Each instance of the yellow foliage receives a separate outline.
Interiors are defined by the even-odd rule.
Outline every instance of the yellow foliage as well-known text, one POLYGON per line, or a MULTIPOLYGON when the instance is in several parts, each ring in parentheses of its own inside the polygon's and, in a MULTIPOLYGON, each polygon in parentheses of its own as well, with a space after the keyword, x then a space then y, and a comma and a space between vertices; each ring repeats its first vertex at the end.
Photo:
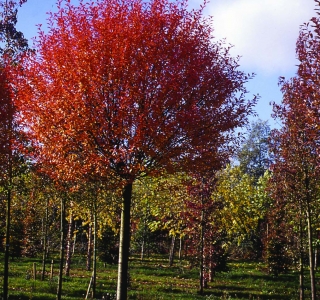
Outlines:
POLYGON ((219 173, 217 186, 215 191, 212 196, 215 201, 219 201, 222 205, 223 209, 219 210, 219 217, 229 235, 238 234, 240 239, 245 237, 248 233, 257 230, 258 220, 263 218, 264 214, 264 206, 266 195, 264 191, 264 187, 262 183, 255 184, 254 178, 251 177, 247 174, 242 173, 242 172, 238 166, 233 167, 229 165, 224 170, 219 173))

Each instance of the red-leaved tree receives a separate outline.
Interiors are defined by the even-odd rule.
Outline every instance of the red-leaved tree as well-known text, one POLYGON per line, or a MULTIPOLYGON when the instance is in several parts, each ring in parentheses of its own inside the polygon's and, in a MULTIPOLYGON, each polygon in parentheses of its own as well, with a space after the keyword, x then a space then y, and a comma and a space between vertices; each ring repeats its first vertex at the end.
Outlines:
POLYGON ((0 180, 0 184, 5 193, 6 203, 5 233, 6 237, 4 242, 5 246, 3 285, 3 299, 7 299, 8 295, 9 260, 11 225, 11 204, 13 181, 14 174, 17 168, 17 159, 19 155, 17 150, 14 146, 14 142, 18 140, 17 124, 15 121, 15 107, 11 97, 10 84, 8 73, 8 69, 15 63, 17 63, 17 55, 22 52, 28 50, 28 44, 22 33, 16 29, 18 8, 27 0, 21 0, 17 1, 13 0, 2 1, 0 3, 0 169, 1 175, 0 180))
POLYGON ((238 70, 238 60, 230 56, 228 47, 221 42, 213 41, 211 19, 203 18, 203 9, 188 11, 186 1, 153 0, 149 1, 131 0, 99 0, 89 3, 81 1, 77 8, 68 1, 60 0, 57 13, 50 15, 48 33, 40 32, 36 47, 36 54, 26 57, 18 82, 17 104, 21 113, 21 123, 33 141, 34 158, 51 170, 51 175, 72 181, 75 177, 96 180, 106 180, 112 176, 116 178, 123 188, 117 299, 126 299, 130 227, 130 214, 132 183, 141 176, 153 174, 165 169, 171 172, 180 170, 201 169, 214 165, 233 139, 234 129, 246 123, 255 103, 255 99, 249 101, 245 99, 246 90, 243 84, 252 77, 238 70))
POLYGON ((199 266, 199 293, 203 294, 204 289, 209 281, 212 281, 216 270, 219 269, 219 260, 225 259, 224 254, 220 244, 222 233, 220 222, 214 213, 221 208, 220 203, 216 202, 211 198, 216 185, 216 174, 208 173, 206 174, 193 174, 193 179, 187 183, 187 188, 190 198, 185 200, 187 208, 185 212, 181 213, 181 217, 185 219, 186 227, 184 231, 191 241, 191 245, 189 245, 189 250, 193 259, 197 257, 199 266))
MULTIPOLYGON (((311 285, 311 299, 316 299, 315 269, 314 260, 314 239, 318 208, 320 164, 319 158, 320 150, 319 144, 320 140, 319 130, 320 118, 319 108, 320 104, 319 100, 320 82, 319 76, 320 68, 320 17, 315 17, 302 26, 297 43, 296 51, 299 62, 297 75, 289 80, 281 79, 280 83, 283 94, 283 99, 281 105, 274 105, 275 116, 281 120, 283 125, 282 129, 273 132, 272 137, 273 144, 272 148, 276 157, 273 169, 274 173, 272 184, 273 190, 273 197, 282 209, 287 208, 282 213, 287 215, 289 211, 294 216, 299 216, 300 228, 300 249, 302 249, 302 228, 307 227, 308 243, 308 250, 311 285)), ((301 283, 301 298, 303 298, 303 288, 301 283)), ((315 0, 319 6, 320 2, 315 0)))
MULTIPOLYGON (((271 149, 275 156, 274 166, 272 167, 273 173, 270 183, 270 190, 274 203, 269 213, 270 224, 269 239, 269 248, 272 252, 274 247, 278 247, 280 252, 284 249, 285 240, 290 243, 293 236, 289 224, 294 220, 298 225, 298 236, 297 240, 300 245, 298 250, 301 262, 303 253, 303 235, 302 228, 307 228, 310 272, 311 283, 312 299, 316 299, 314 265, 313 237, 314 233, 315 218, 317 203, 317 196, 319 192, 319 162, 318 153, 319 137, 314 125, 310 120, 306 112, 305 102, 307 94, 298 78, 295 78, 290 81, 282 83, 284 95, 282 104, 273 107, 277 115, 283 122, 283 127, 279 130, 273 130, 271 137, 271 149), (280 235, 284 236, 281 241, 280 235), (286 229, 286 232, 280 229, 286 229)), ((301 277, 301 293, 303 292, 302 279, 303 272, 302 269, 303 265, 300 263, 301 277)), ((276 264, 285 262, 285 257, 280 257, 276 264)))

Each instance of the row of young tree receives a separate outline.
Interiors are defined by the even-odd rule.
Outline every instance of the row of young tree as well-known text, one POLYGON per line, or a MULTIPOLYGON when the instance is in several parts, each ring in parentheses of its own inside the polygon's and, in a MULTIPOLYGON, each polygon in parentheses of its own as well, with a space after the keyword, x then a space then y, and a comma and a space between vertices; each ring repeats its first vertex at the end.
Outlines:
POLYGON ((57 299, 61 299, 63 269, 68 276, 73 250, 86 251, 88 269, 92 268, 94 285, 97 254, 104 261, 118 262, 117 300, 126 300, 127 294, 129 249, 139 249, 142 259, 150 249, 151 241, 157 245, 155 249, 171 249, 169 263, 173 263, 176 240, 180 241, 180 253, 195 263, 200 269, 200 293, 218 269, 225 267, 227 254, 239 255, 239 248, 232 245, 250 246, 255 257, 266 259, 271 272, 276 275, 299 262, 300 276, 300 299, 304 298, 303 270, 305 259, 309 259, 312 299, 316 299, 315 270, 318 204, 319 110, 318 71, 320 36, 319 18, 314 18, 303 26, 297 44, 297 54, 300 61, 296 77, 288 81, 282 79, 283 103, 274 106, 275 116, 282 121, 282 129, 271 131, 264 121, 254 124, 241 150, 237 151, 241 136, 236 132, 247 124, 257 99, 247 100, 245 83, 253 77, 238 70, 238 59, 230 56, 228 45, 213 39, 211 18, 204 17, 203 8, 190 11, 186 1, 97 0, 93 3, 81 2, 76 6, 67 1, 58 1, 58 12, 49 15, 49 32, 40 31, 32 51, 21 33, 16 31, 17 7, 27 1, 2 0, 0 107, 0 153, 2 212, 6 212, 3 236, 5 253, 3 298, 8 299, 9 256, 43 254, 43 275, 50 252, 59 247, 60 259, 57 299), (230 158, 237 152, 237 163, 230 166, 230 158), (168 236, 172 244, 168 248, 168 236))
MULTIPOLYGON (((131 242, 131 253, 140 254, 141 259, 155 253, 168 254, 168 264, 172 266, 176 254, 190 263, 190 267, 195 267, 200 269, 199 288, 202 293, 208 282, 213 281, 215 272, 227 269, 227 260, 231 254, 235 258, 255 257, 260 260, 263 255, 265 227, 259 225, 265 218, 268 199, 265 188, 269 176, 267 172, 256 181, 253 177, 243 172, 239 166, 233 167, 229 166, 210 177, 190 177, 186 173, 164 174, 159 178, 147 177, 142 178, 133 185, 130 238, 131 242)), ((11 217, 10 250, 11 260, 21 256, 30 257, 43 256, 42 281, 47 277, 48 265, 60 250, 61 273, 68 277, 73 264, 79 267, 79 262, 94 274, 97 259, 107 263, 117 263, 118 259, 121 204, 121 188, 111 185, 86 183, 68 186, 67 192, 46 176, 38 172, 32 165, 28 165, 19 175, 14 177, 11 198, 11 217)), ((7 210, 3 206, 2 215, 7 210)), ((5 232, 1 232, 2 237, 5 238, 5 232)))
MULTIPOLYGON (((268 191, 274 178, 271 172, 267 171, 272 159, 268 152, 269 127, 265 121, 253 124, 247 139, 238 153, 238 165, 234 166, 229 165, 210 177, 191 177, 184 173, 164 174, 159 178, 149 177, 142 178, 133 185, 133 193, 131 217, 131 252, 141 255, 141 261, 147 255, 157 253, 168 254, 168 264, 172 266, 175 254, 179 252, 179 259, 183 258, 189 261, 190 266, 200 268, 199 288, 202 292, 207 283, 214 279, 215 272, 226 270, 228 257, 264 259, 268 265, 268 271, 275 276, 292 268, 303 267, 303 260, 299 261, 299 254, 307 257, 308 253, 298 247, 297 240, 301 238, 292 227, 298 220, 291 221, 288 213, 284 208, 288 201, 279 208, 278 200, 273 199, 268 191), (260 171, 262 175, 256 176, 252 175, 260 171)), ((45 279, 46 265, 63 244, 60 260, 64 276, 68 276, 73 263, 79 267, 79 261, 94 273, 97 259, 109 263, 117 263, 119 246, 118 238, 121 207, 121 188, 114 189, 115 185, 96 184, 70 185, 67 192, 47 177, 40 174, 30 164, 15 179, 12 196, 11 247, 10 251, 12 258, 23 256, 32 257, 39 255, 43 256, 42 279, 45 279), (74 253, 78 254, 76 260, 71 260, 74 253), (60 227, 63 233, 62 240, 59 234, 60 227), (65 200, 61 207, 61 199, 65 200)), ((307 243, 303 235, 301 243, 307 243)), ((316 217, 313 221, 316 226, 316 217)))

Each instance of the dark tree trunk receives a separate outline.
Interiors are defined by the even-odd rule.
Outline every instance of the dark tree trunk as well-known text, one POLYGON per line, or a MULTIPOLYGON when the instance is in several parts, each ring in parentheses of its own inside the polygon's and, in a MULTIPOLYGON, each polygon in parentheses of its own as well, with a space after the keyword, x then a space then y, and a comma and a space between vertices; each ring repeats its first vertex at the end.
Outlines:
POLYGON ((302 214, 302 203, 300 200, 300 212, 299 231, 299 298, 300 300, 304 300, 304 268, 303 261, 304 257, 303 244, 303 233, 302 214))
POLYGON ((11 223, 11 196, 12 198, 11 192, 13 180, 12 181, 13 173, 13 165, 12 151, 11 147, 12 147, 11 141, 12 133, 12 120, 10 120, 9 127, 9 142, 8 165, 8 179, 7 194, 6 217, 6 231, 5 246, 4 269, 3 293, 3 299, 6 300, 8 299, 8 288, 9 268, 10 245, 11 223))
POLYGON ((200 241, 200 262, 199 266, 200 270, 200 275, 199 288, 199 292, 201 296, 203 294, 204 284, 204 229, 204 212, 202 209, 201 216, 201 222, 200 241))
POLYGON ((120 239, 119 246, 119 256, 118 271, 117 294, 117 300, 127 300, 128 273, 129 252, 130 244, 130 213, 131 207, 132 187, 132 183, 127 183, 124 188, 123 193, 123 201, 121 215, 120 239))
POLYGON ((97 248, 97 215, 96 208, 97 196, 96 194, 93 205, 93 229, 94 233, 93 238, 93 275, 92 292, 92 296, 93 300, 95 298, 96 284, 96 266, 97 248))
POLYGON ((303 253, 304 252, 300 251, 299 264, 299 298, 300 300, 304 300, 304 275, 303 258, 303 253))
POLYGON ((60 230, 60 254, 59 271, 58 284, 57 291, 56 300, 61 300, 62 292, 62 278, 63 274, 64 254, 64 250, 65 236, 64 232, 65 216, 65 201, 64 197, 62 197, 61 202, 61 211, 60 230))
POLYGON ((305 180, 306 200, 306 207, 307 223, 308 237, 309 257, 310 280, 311 290, 311 298, 312 300, 316 300, 316 291, 315 278, 314 257, 313 244, 312 223, 311 210, 310 206, 311 200, 310 189, 310 185, 308 171, 306 171, 305 174, 305 180))
POLYGON ((47 254, 47 243, 48 225, 48 209, 49 201, 47 197, 46 203, 45 218, 44 222, 43 235, 43 250, 42 265, 41 280, 43 281, 45 278, 45 270, 47 254))
POLYGON ((215 270, 214 266, 215 266, 212 256, 213 248, 212 242, 210 245, 210 252, 211 258, 210 256, 209 271, 209 282, 213 282, 215 274, 215 270))
POLYGON ((9 187, 7 193, 6 217, 6 229, 5 248, 4 269, 3 293, 3 299, 8 299, 8 286, 9 270, 9 266, 10 246, 10 236, 11 216, 11 187, 9 187))
POLYGON ((309 264, 310 274, 311 294, 311 298, 312 300, 316 300, 316 291, 315 278, 314 259, 313 243, 312 228, 311 214, 310 210, 310 206, 308 203, 307 212, 307 220, 308 236, 309 256, 309 264))

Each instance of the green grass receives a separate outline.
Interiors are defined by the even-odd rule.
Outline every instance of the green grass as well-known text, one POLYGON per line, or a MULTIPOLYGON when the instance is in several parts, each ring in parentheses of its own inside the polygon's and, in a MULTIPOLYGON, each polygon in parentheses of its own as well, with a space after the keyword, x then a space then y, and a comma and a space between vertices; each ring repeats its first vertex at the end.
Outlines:
MULTIPOLYGON (((141 262, 138 258, 133 257, 130 261, 130 276, 129 299, 146 300, 163 300, 176 299, 187 300, 244 299, 269 300, 276 299, 289 300, 298 298, 298 274, 293 271, 275 278, 264 273, 265 265, 259 262, 245 261, 234 261, 229 263, 229 272, 218 273, 213 282, 209 283, 202 296, 198 294, 198 270, 189 268, 187 263, 177 263, 172 267, 168 267, 167 257, 153 256, 141 262)), ((40 280, 40 273, 41 263, 40 259, 27 259, 23 258, 10 262, 9 293, 9 299, 19 299, 54 300, 57 286, 57 275, 58 261, 56 261, 54 276, 51 281, 49 275, 50 265, 46 266, 48 273, 44 282, 40 280), (32 269, 34 261, 38 269, 37 279, 33 280, 32 269)), ((92 272, 85 270, 84 259, 74 257, 70 277, 63 277, 63 299, 77 300, 84 299, 92 272)), ((101 298, 104 293, 116 293, 117 266, 111 266, 98 262, 97 271, 97 299, 101 298)), ((3 266, 0 266, 0 292, 2 292, 3 276, 3 266)), ((309 285, 306 289, 306 299, 310 299, 309 285)), ((306 272, 306 284, 309 284, 308 277, 306 272)))

